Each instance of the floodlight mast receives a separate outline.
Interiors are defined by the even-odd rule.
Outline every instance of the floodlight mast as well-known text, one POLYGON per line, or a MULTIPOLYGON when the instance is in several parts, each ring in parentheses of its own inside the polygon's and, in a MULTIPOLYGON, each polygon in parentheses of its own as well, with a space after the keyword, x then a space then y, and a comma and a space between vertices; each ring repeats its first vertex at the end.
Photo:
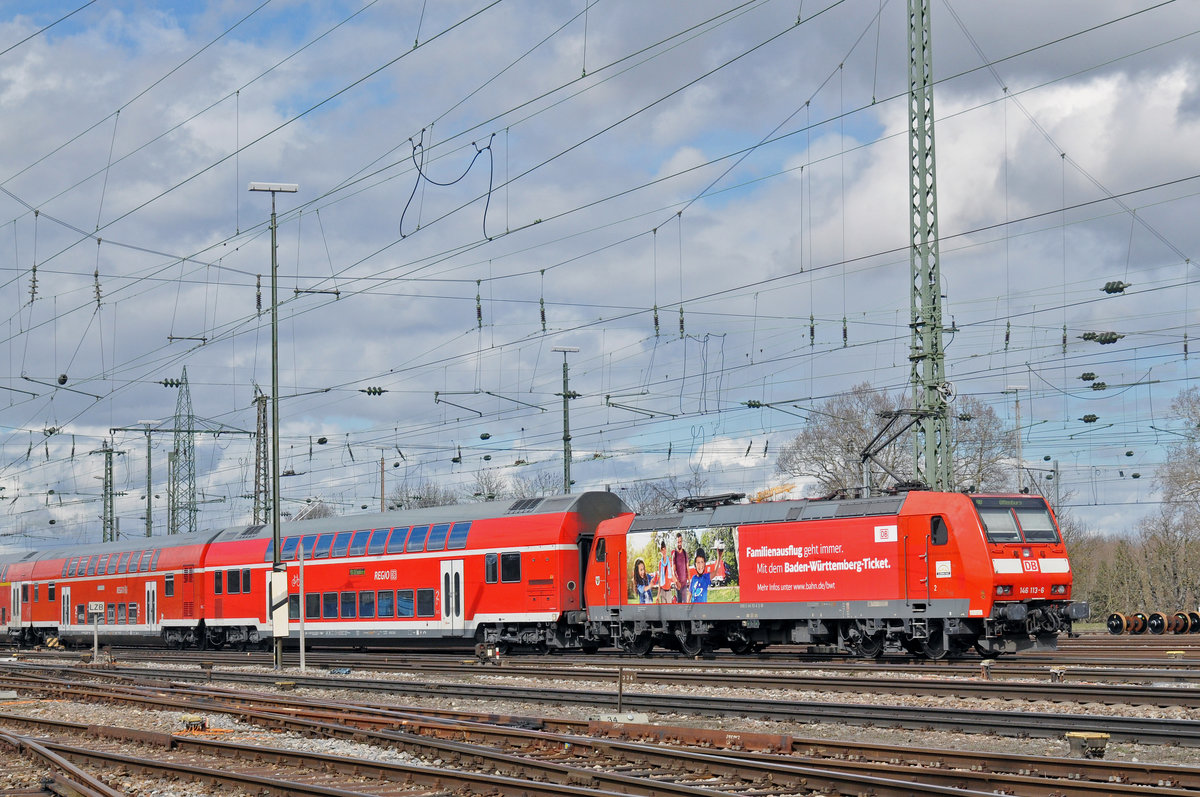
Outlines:
POLYGON ((291 183, 251 182, 247 190, 253 192, 269 192, 271 196, 270 232, 271 262, 271 384, 272 423, 271 440, 271 480, 272 572, 270 606, 270 616, 274 641, 274 670, 282 669, 284 635, 280 635, 274 621, 274 617, 280 606, 286 606, 288 601, 286 586, 286 571, 280 556, 281 551, 279 419, 278 288, 278 279, 276 193, 297 193, 299 186, 291 183), (279 584, 284 587, 282 596, 274 594, 279 584), (279 578, 279 573, 284 573, 284 578, 279 578))

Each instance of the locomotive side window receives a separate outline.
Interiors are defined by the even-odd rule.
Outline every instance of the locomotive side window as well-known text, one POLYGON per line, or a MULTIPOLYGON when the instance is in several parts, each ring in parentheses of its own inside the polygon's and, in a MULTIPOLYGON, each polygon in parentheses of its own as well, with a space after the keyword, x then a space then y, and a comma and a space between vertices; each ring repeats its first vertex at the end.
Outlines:
POLYGON ((226 571, 227 593, 231 595, 240 593, 240 584, 241 580, 239 571, 235 570, 226 571))
POLYGON ((371 536, 371 530, 360 531, 354 532, 352 538, 348 553, 349 556, 362 556, 366 554, 369 540, 371 536))
POLYGON ((947 544, 948 540, 948 528, 943 517, 939 516, 932 516, 930 522, 930 540, 932 545, 938 546, 947 544))
POLYGON ((357 593, 353 592, 341 592, 341 617, 352 619, 356 617, 357 593))
POLYGON ((294 561, 296 554, 296 550, 301 539, 297 537, 287 537, 284 541, 281 547, 281 555, 280 553, 281 562, 294 561))
POLYGON ((336 534, 332 547, 331 557, 341 557, 347 555, 348 550, 353 536, 353 532, 341 532, 336 534))
POLYGON ((417 594, 416 611, 418 617, 436 617, 435 606, 436 602, 434 589, 418 589, 417 594))
POLYGON ((394 593, 390 590, 386 590, 377 592, 376 605, 379 618, 388 618, 393 617, 395 608, 394 603, 394 593))
POLYGON ((320 616, 320 603, 321 597, 319 593, 306 593, 305 598, 305 615, 306 619, 318 619, 320 616))
POLYGON ((223 577, 220 571, 213 572, 213 590, 215 595, 221 595, 223 590, 223 577))
POLYGON ((333 534, 320 534, 317 538, 316 544, 312 552, 312 558, 317 559, 326 558, 329 556, 330 550, 333 540, 333 534))
POLYGON ((427 546, 427 550, 432 551, 441 551, 445 549, 445 542, 450 529, 450 524, 438 524, 431 527, 427 546))
POLYGON ((360 618, 373 618, 375 615, 375 595, 374 591, 367 590, 359 593, 359 609, 358 613, 360 618))
POLYGON ((169 574, 164 577, 164 597, 174 597, 174 574, 169 574))
POLYGON ((405 548, 405 544, 409 531, 409 527, 397 527, 392 530, 386 548, 387 554, 396 554, 403 553, 405 548))
POLYGON ((337 592, 327 592, 322 594, 322 617, 328 619, 338 619, 338 604, 339 596, 337 592))
POLYGON ((494 553, 489 553, 485 555, 485 583, 497 583, 499 570, 499 561, 498 554, 494 553))
POLYGON ((604 562, 606 558, 606 538, 601 537, 597 542, 595 548, 595 562, 604 562))
POLYGON ((251 570, 247 568, 241 571, 242 590, 242 594, 249 594, 251 591, 251 570))
POLYGON ((1016 508, 1016 514, 1026 541, 1031 542, 1056 543, 1060 541, 1048 511, 1043 508, 1016 508))
POLYGON ((411 531, 406 547, 406 552, 420 552, 424 550, 425 541, 429 528, 428 526, 414 526, 411 531))
POLYGON ((980 508, 979 513, 984 523, 988 540, 993 543, 1021 542, 1020 535, 1011 512, 1008 508, 980 508))
POLYGON ((502 553, 500 557, 500 567, 501 581, 505 583, 513 583, 521 581, 521 554, 515 553, 502 553))
POLYGON ((471 525, 470 521, 464 522, 456 522, 451 530, 446 546, 448 550, 454 550, 466 548, 468 535, 471 525))
MULTIPOLYGON (((410 618, 414 616, 414 591, 410 589, 396 591, 396 616, 399 618, 410 618)), ((432 593, 432 589, 426 591, 432 593)), ((432 614, 432 608, 430 613, 432 614)))
POLYGON ((373 556, 378 556, 384 554, 386 549, 386 543, 389 533, 389 529, 376 529, 371 536, 367 554, 373 556))

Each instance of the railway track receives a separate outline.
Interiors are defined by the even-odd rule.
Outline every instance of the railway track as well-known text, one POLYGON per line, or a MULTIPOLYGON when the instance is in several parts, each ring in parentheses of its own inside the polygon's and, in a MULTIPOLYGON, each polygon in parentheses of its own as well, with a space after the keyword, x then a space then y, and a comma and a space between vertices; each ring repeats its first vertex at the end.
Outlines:
MULTIPOLYGON (((86 684, 46 680, 45 687, 65 698, 128 701, 167 708, 229 713, 269 727, 283 727, 314 735, 338 736, 435 755, 462 768, 506 776, 514 770, 537 785, 513 783, 528 794, 612 794, 611 786, 626 794, 881 794, 1110 794, 1195 795, 1200 787, 1200 768, 1128 766, 1106 762, 905 749, 880 745, 842 744, 777 736, 511 717, 484 717, 464 712, 415 713, 411 710, 333 701, 314 702, 218 688, 86 684)), ((322 772, 335 768, 359 778, 399 779, 401 773, 389 766, 342 756, 336 761, 274 749, 247 751, 228 743, 75 725, 71 730, 97 736, 87 749, 65 745, 58 749, 77 758, 127 768, 134 766, 127 753, 100 751, 112 739, 166 749, 221 756, 236 762, 248 755, 322 772)), ((29 722, 44 728, 71 724, 0 715, 0 724, 29 722)), ((419 767, 421 778, 436 777, 443 784, 460 783, 445 773, 419 767)), ((358 794, 357 790, 323 791, 294 789, 283 794, 358 794)), ((214 778, 201 765, 195 777, 214 778)), ((149 767, 159 768, 157 750, 149 767)), ((270 786, 259 781, 246 781, 262 789, 270 786)), ((500 790, 471 793, 512 793, 500 790)))

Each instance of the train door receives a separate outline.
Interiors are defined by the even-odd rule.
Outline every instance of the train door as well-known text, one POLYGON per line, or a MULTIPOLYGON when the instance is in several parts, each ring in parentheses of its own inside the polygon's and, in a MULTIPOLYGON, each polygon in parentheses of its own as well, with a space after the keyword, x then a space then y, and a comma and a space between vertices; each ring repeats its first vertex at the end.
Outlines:
POLYGON ((11 625, 15 627, 19 628, 21 624, 23 614, 21 597, 22 585, 14 582, 11 586, 11 625))
POLYGON ((463 559, 441 561, 442 597, 442 628, 447 635, 461 635, 464 629, 464 608, 463 559))
POLYGON ((920 518, 901 518, 903 533, 901 539, 905 564, 906 596, 909 603, 914 604, 914 610, 923 611, 929 598, 930 581, 929 577, 930 537, 930 528, 927 520, 920 518))
POLYGON ((145 586, 145 622, 150 632, 157 632, 159 628, 157 605, 157 583, 152 581, 148 581, 145 586))
POLYGON ((64 586, 59 590, 60 606, 60 630, 72 624, 71 609, 71 588, 68 586, 64 586))

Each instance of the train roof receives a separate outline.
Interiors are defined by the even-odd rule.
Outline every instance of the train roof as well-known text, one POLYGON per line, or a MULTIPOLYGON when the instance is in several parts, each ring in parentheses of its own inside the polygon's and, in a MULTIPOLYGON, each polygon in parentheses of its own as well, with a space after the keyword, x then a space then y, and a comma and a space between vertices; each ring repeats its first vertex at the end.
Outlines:
MULTIPOLYGON (((283 537, 327 532, 480 520, 538 514, 577 513, 581 515, 585 528, 594 528, 600 521, 631 511, 616 493, 594 491, 583 493, 435 507, 287 522, 280 527, 283 537)), ((242 525, 216 530, 210 529, 188 534, 149 537, 130 536, 112 543, 97 543, 0 555, 0 565, 50 558, 84 556, 99 553, 171 548, 190 545, 205 545, 212 542, 267 538, 271 536, 270 525, 242 525)))
POLYGON ((630 531, 718 527, 803 520, 877 516, 898 514, 909 493, 903 493, 893 496, 838 500, 799 500, 725 505, 697 510, 638 516, 633 522, 630 531))

